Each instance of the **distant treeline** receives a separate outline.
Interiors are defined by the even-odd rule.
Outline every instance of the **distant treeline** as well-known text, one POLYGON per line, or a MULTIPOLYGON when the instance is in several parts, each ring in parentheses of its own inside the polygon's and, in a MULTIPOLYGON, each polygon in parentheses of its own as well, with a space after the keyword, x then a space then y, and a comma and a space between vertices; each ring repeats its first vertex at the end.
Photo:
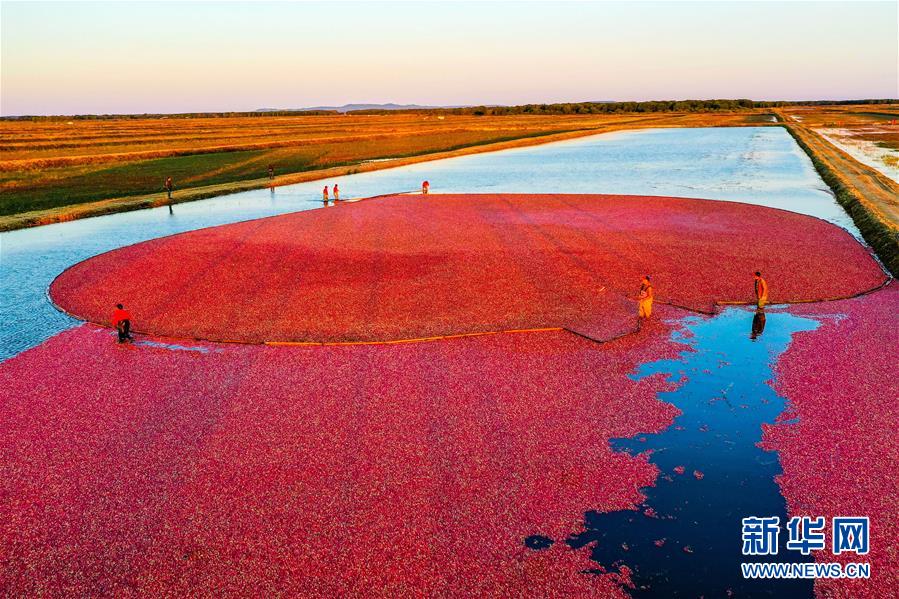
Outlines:
POLYGON ((588 114, 621 113, 693 112, 736 111, 753 109, 803 105, 813 106, 820 105, 887 104, 899 102, 894 99, 849 100, 845 101, 755 101, 747 99, 715 99, 713 100, 689 100, 622 102, 590 102, 572 103, 530 104, 515 106, 484 106, 457 108, 441 110, 442 113, 463 115, 506 115, 529 114, 588 114))
POLYGON ((288 110, 241 112, 213 112, 170 114, 102 115, 46 116, 28 116, 0 117, 0 120, 18 120, 41 121, 76 120, 149 119, 223 118, 289 116, 323 116, 410 113, 492 116, 531 114, 543 115, 574 114, 692 112, 736 111, 791 106, 827 106, 873 104, 899 104, 899 99, 825 100, 797 101, 757 101, 746 99, 714 99, 710 100, 687 100, 620 102, 595 102, 532 104, 509 106, 474 106, 454 108, 438 108, 398 110, 374 109, 351 111, 345 113, 329 110, 288 110))

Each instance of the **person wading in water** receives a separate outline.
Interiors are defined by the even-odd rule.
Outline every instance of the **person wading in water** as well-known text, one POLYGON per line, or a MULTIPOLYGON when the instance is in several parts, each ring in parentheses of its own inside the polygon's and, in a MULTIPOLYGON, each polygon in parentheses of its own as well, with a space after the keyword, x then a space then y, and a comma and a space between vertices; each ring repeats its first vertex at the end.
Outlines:
POLYGON ((117 304, 115 309, 112 314, 111 322, 118 332, 118 342, 121 343, 133 340, 130 334, 131 322, 131 313, 124 309, 123 304, 117 304))
POLYGON ((754 290, 757 300, 757 306, 760 310, 764 308, 768 301, 768 292, 769 290, 767 282, 762 278, 760 270, 755 272, 754 290))
POLYGON ((164 184, 164 187, 166 191, 168 200, 168 205, 170 214, 174 213, 173 212, 172 205, 173 181, 172 177, 167 177, 164 184))
POLYGON ((638 296, 638 319, 649 319, 651 315, 654 296, 654 293, 649 274, 642 277, 640 289, 638 296))

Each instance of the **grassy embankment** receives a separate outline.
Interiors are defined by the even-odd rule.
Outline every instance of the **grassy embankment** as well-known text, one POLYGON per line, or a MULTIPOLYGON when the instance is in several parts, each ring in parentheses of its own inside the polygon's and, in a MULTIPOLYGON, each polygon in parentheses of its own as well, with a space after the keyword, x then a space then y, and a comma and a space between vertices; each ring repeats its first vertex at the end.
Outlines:
POLYGON ((524 146, 614 130, 654 127, 734 126, 768 124, 770 111, 747 111, 736 113, 660 113, 648 114, 471 116, 414 114, 297 116, 214 118, 23 121, 0 121, 2 137, 0 168, 0 231, 161 205, 167 201, 161 189, 164 177, 173 176, 176 188, 174 201, 181 202, 272 185, 266 174, 269 163, 275 165, 277 186, 462 155, 524 146))
MULTIPOLYGON (((799 121, 792 118, 795 114, 779 112, 780 117, 788 131, 809 156, 822 179, 830 186, 838 201, 850 215, 866 240, 894 276, 899 276, 899 186, 875 169, 862 164, 826 140, 805 123, 818 123, 823 118, 810 111, 804 111, 799 121)), ((841 120, 863 118, 869 113, 840 111, 841 120)), ((887 113, 882 112, 869 116, 882 121, 885 114, 899 118, 899 111, 887 113)))

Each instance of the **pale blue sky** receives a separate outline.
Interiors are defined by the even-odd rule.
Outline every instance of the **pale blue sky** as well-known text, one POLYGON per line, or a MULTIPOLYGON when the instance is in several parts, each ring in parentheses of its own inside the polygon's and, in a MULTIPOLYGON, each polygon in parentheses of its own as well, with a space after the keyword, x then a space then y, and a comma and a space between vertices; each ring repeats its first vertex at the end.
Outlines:
POLYGON ((899 96, 897 2, 776 2, 392 3, 236 2, 0 3, 0 101, 3 114, 131 113, 230 110, 370 102, 434 104, 515 104, 533 102, 744 97, 756 99, 836 99, 899 96))

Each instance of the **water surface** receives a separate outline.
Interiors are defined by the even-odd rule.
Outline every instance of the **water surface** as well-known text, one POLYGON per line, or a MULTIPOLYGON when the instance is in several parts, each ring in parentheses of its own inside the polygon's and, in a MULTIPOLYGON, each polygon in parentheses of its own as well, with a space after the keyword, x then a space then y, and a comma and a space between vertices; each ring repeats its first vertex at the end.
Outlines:
MULTIPOLYGON (((759 449, 763 423, 773 423, 787 404, 769 385, 777 359, 788 347, 794 333, 816 329, 818 322, 779 311, 757 312, 742 308, 729 308, 714 317, 687 317, 683 322, 688 333, 677 338, 691 347, 677 359, 642 364, 635 379, 660 372, 683 384, 676 390, 659 394, 659 399, 676 405, 682 412, 670 427, 659 433, 611 440, 613 448, 633 454, 651 452, 648 459, 662 471, 656 485, 643 490, 647 500, 637 509, 606 513, 586 512, 583 532, 566 540, 572 547, 591 551, 591 556, 605 570, 615 570, 623 564, 632 569, 637 597, 768 596, 791 598, 812 596, 812 580, 744 580, 740 562, 788 562, 811 561, 812 557, 784 548, 788 535, 782 529, 778 556, 742 557, 741 519, 750 516, 779 516, 782 528, 788 520, 786 504, 774 477, 782 473, 777 454, 759 449)), ((537 550, 550 545, 550 538, 527 539, 524 544, 537 550)))

